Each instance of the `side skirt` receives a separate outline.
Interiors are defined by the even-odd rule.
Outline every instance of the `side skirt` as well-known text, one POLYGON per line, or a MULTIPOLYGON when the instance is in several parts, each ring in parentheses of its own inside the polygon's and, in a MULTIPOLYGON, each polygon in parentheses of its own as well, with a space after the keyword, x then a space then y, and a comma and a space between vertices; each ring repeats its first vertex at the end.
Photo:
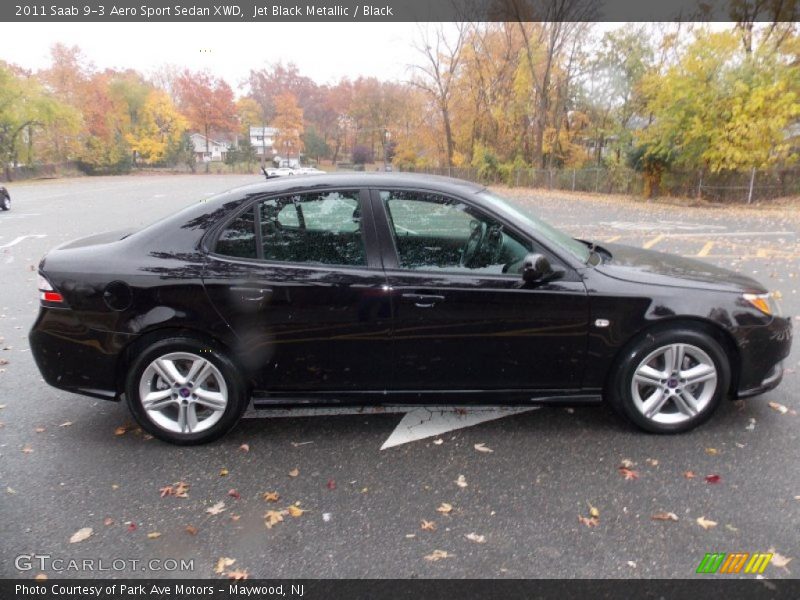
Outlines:
POLYGON ((260 392, 254 393, 251 404, 252 409, 259 410, 289 408, 390 406, 394 405, 413 406, 438 405, 471 406, 532 406, 554 404, 596 404, 602 402, 601 391, 595 389, 566 391, 544 390, 502 390, 414 391, 314 392, 291 392, 271 394, 260 392))

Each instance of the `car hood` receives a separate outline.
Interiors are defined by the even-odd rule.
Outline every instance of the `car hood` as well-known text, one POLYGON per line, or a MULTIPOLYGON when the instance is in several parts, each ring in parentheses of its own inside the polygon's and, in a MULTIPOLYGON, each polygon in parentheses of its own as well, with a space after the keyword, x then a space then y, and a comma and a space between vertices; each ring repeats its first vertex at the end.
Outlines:
POLYGON ((597 270, 608 276, 623 280, 654 285, 736 292, 766 293, 766 288, 750 277, 702 261, 650 250, 615 244, 607 244, 603 246, 611 253, 611 258, 604 256, 603 262, 597 266, 597 270))

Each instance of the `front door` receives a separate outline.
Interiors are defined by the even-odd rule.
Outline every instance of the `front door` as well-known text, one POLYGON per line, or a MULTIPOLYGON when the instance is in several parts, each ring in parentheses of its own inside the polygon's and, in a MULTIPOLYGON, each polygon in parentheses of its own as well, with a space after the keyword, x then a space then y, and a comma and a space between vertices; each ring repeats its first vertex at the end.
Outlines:
POLYGON ((205 269, 204 284, 210 299, 240 340, 236 354, 259 389, 267 392, 381 390, 387 386, 389 351, 390 303, 385 291, 386 282, 374 244, 374 234, 369 207, 358 190, 338 190, 264 198, 253 203, 222 229, 205 269))
POLYGON ((387 277, 393 301, 394 318, 393 335, 393 390, 468 390, 475 391, 580 389, 587 344, 588 301, 585 289, 578 275, 566 266, 562 279, 534 287, 524 284, 521 277, 522 259, 531 251, 544 252, 536 243, 457 198, 424 192, 395 190, 374 190, 372 199, 380 234, 392 241, 384 246, 387 277))

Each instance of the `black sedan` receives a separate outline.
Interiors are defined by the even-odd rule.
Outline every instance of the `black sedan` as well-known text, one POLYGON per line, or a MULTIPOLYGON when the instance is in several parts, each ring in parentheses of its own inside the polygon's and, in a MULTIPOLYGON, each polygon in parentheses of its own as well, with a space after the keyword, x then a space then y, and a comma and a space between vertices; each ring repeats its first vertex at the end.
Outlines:
POLYGON ((260 408, 321 404, 434 403, 520 404, 609 402, 618 412, 647 432, 684 432, 707 420, 723 399, 757 395, 778 386, 791 343, 791 320, 780 316, 768 290, 750 278, 702 262, 619 245, 600 246, 559 232, 485 188, 457 180, 395 174, 363 174, 296 176, 236 189, 197 204, 140 231, 101 234, 65 244, 46 254, 39 266, 40 313, 29 338, 39 370, 50 385, 73 392, 111 400, 124 398, 143 429, 162 439, 181 444, 204 443, 229 431, 249 405, 260 408))

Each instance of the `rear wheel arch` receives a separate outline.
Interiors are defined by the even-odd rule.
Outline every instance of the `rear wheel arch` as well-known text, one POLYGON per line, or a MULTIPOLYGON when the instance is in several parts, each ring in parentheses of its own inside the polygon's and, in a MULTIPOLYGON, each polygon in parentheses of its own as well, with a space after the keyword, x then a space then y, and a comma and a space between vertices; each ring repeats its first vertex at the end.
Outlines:
POLYGON ((151 330, 139 336, 132 342, 125 347, 117 364, 117 370, 115 379, 116 385, 116 391, 118 395, 124 393, 128 372, 138 355, 157 342, 166 339, 180 337, 191 338, 208 345, 227 356, 237 368, 244 384, 250 389, 250 382, 245 376, 245 372, 230 347, 219 339, 206 333, 186 327, 164 327, 151 330))

